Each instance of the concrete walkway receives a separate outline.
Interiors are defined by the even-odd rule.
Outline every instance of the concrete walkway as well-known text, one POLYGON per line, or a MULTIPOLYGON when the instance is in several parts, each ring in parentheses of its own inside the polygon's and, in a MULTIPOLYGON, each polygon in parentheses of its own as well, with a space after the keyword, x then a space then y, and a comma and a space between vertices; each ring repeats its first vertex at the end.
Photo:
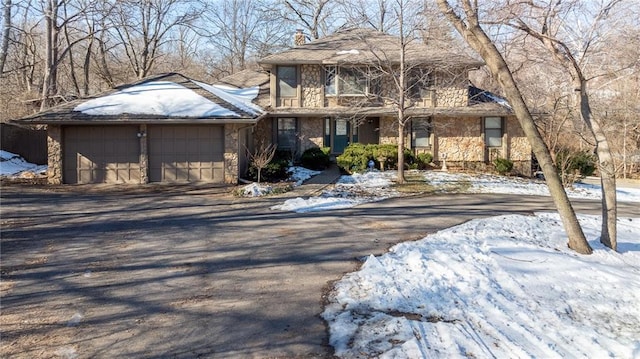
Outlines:
POLYGON ((335 183, 339 180, 341 173, 339 168, 334 162, 328 168, 324 170, 319 174, 313 177, 306 181, 300 186, 294 189, 292 194, 299 197, 304 197, 313 196, 319 193, 326 188, 335 183))

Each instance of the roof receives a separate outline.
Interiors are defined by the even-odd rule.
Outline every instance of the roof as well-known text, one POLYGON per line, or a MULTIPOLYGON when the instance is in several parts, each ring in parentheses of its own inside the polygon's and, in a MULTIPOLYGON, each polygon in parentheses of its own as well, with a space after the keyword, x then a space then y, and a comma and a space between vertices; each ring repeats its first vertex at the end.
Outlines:
POLYGON ((240 71, 228 76, 224 77, 218 81, 221 84, 225 84, 236 87, 241 88, 245 88, 249 87, 269 85, 270 78, 268 72, 260 70, 254 70, 248 69, 240 71))
MULTIPOLYGON (((262 58, 259 62, 262 65, 311 64, 327 64, 356 63, 360 64, 375 63, 381 60, 399 63, 400 53, 400 46, 398 37, 387 34, 374 30, 357 28, 343 31, 290 49, 285 51, 262 58)), ((485 63, 465 52, 464 48, 453 43, 429 45, 415 41, 408 44, 405 58, 409 63, 434 64, 440 63, 452 66, 473 67, 479 67, 485 63)))
POLYGON ((19 120, 19 122, 47 124, 148 123, 254 123, 263 112, 261 108, 250 101, 258 95, 259 87, 241 88, 222 85, 211 85, 197 81, 176 73, 169 73, 146 78, 134 83, 121 86, 96 96, 69 102, 19 120))

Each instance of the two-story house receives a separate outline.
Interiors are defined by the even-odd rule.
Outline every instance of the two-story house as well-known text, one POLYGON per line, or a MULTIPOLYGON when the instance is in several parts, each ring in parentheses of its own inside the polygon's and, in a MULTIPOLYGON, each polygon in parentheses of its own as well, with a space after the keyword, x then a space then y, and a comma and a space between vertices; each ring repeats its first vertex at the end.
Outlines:
POLYGON ((253 83, 241 83, 242 76, 228 79, 235 86, 262 84, 264 90, 257 101, 268 114, 258 122, 253 139, 259 143, 276 143, 279 148, 299 153, 311 147, 329 147, 333 155, 340 155, 349 143, 398 143, 398 106, 401 90, 405 95, 404 113, 408 117, 405 143, 417 153, 431 152, 436 162, 446 161, 450 165, 483 170, 496 156, 513 160, 517 172, 529 176, 531 167, 531 147, 505 100, 469 85, 468 72, 482 66, 483 62, 466 54, 452 44, 445 46, 412 42, 407 45, 403 55, 405 68, 404 82, 399 86, 401 57, 399 38, 372 30, 351 29, 308 43, 299 42, 291 49, 263 58, 258 61, 264 72, 255 74, 253 83))

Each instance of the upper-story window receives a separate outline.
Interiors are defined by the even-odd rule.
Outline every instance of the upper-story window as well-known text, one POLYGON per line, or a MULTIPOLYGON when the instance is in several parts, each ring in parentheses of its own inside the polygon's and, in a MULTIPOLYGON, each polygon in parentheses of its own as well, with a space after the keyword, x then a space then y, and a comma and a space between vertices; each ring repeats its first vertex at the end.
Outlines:
POLYGON ((342 96, 361 96, 369 93, 368 71, 365 68, 351 67, 325 66, 325 95, 342 96))
POLYGON ((298 85, 297 66, 277 66, 277 89, 279 97, 297 97, 297 83, 298 85))
POLYGON ((429 97, 434 85, 434 77, 432 71, 426 69, 414 68, 409 71, 408 76, 407 84, 408 90, 409 95, 413 98, 422 98, 429 97))

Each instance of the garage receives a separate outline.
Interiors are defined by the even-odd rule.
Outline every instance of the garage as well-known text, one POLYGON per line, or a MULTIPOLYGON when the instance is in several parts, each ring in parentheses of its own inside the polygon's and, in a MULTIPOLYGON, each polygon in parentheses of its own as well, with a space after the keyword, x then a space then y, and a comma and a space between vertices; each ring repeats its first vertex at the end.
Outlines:
POLYGON ((154 182, 183 183, 190 182, 224 183, 224 126, 218 125, 159 125, 157 126, 148 126, 147 136, 149 147, 148 153, 149 157, 149 181, 154 182))
POLYGON ((141 176, 139 156, 140 151, 137 126, 112 126, 63 126, 63 182, 71 184, 117 183, 139 184, 141 176))
POLYGON ((237 88, 224 84, 211 85, 174 73, 152 76, 130 84, 122 85, 98 95, 71 101, 19 120, 25 125, 47 125, 48 182, 52 184, 99 184, 194 183, 235 184, 246 169, 245 146, 251 141, 252 127, 265 115, 262 109, 253 102, 260 93, 260 87, 237 88))

